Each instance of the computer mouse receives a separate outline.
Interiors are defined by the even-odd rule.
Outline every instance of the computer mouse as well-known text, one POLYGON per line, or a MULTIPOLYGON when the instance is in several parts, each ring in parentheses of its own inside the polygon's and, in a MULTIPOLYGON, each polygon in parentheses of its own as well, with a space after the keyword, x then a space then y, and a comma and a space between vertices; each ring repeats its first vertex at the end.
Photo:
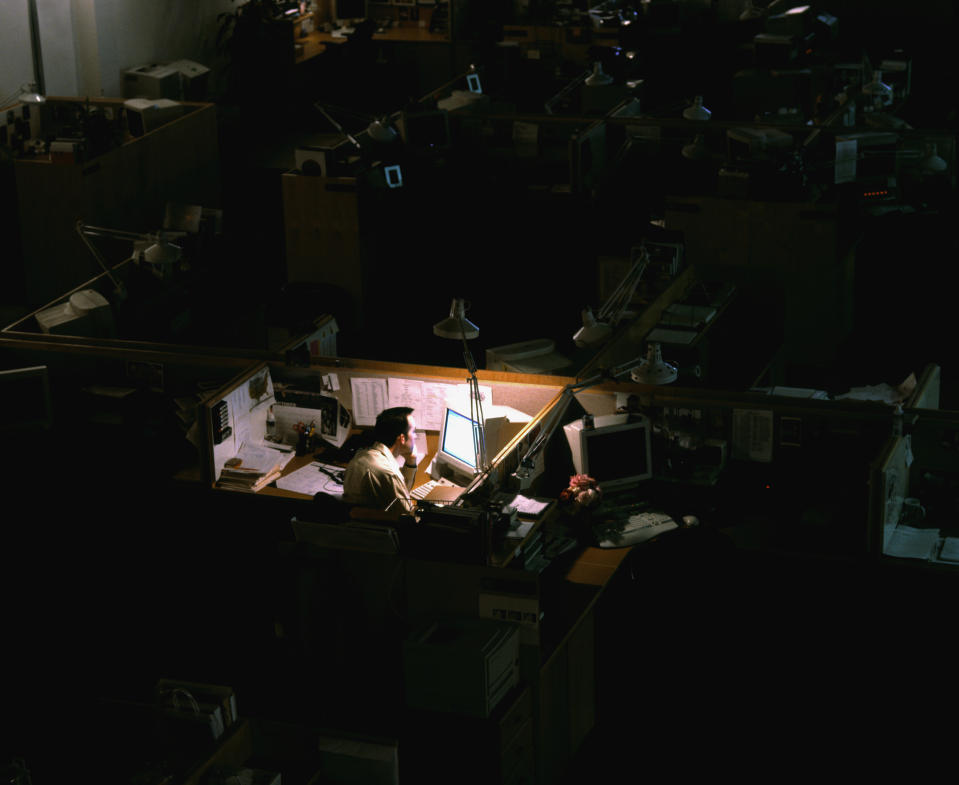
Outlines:
POLYGON ((693 527, 698 526, 700 522, 697 516, 693 515, 685 515, 681 519, 684 527, 693 527))

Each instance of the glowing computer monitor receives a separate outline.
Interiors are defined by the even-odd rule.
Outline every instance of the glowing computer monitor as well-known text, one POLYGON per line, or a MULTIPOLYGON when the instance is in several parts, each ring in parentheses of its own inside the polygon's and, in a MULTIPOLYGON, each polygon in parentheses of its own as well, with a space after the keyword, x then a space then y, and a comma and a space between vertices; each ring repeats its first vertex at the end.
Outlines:
POLYGON ((467 482, 476 474, 477 469, 475 433, 476 421, 459 409, 452 406, 447 406, 443 418, 439 435, 439 444, 433 466, 433 475, 462 483, 467 482))
POLYGON ((564 426, 576 473, 589 475, 595 479, 603 490, 615 490, 637 484, 652 477, 651 426, 648 418, 640 415, 617 414, 613 415, 594 416, 592 427, 586 427, 582 418, 564 426))

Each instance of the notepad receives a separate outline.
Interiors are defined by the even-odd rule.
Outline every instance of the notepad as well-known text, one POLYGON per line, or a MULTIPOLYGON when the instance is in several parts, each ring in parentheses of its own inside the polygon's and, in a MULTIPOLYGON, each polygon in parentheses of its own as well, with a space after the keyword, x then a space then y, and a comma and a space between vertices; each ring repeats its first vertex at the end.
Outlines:
POLYGON ((648 341, 677 345, 688 345, 700 334, 694 330, 686 330, 656 327, 647 336, 648 341))
POLYGON ((923 529, 900 525, 895 528, 883 550, 884 555, 902 558, 909 558, 927 560, 931 557, 939 539, 939 529, 923 529))
POLYGON ((940 561, 945 561, 959 564, 959 537, 946 537, 943 541, 938 557, 940 561))

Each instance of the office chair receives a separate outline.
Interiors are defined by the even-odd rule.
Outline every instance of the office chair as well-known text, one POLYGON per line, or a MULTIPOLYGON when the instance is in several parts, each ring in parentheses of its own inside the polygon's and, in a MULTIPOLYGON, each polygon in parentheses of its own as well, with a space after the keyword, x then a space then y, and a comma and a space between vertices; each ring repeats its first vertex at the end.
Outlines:
POLYGON ((321 491, 314 495, 310 510, 304 519, 316 522, 327 523, 345 523, 351 520, 350 513, 353 506, 340 498, 321 491))

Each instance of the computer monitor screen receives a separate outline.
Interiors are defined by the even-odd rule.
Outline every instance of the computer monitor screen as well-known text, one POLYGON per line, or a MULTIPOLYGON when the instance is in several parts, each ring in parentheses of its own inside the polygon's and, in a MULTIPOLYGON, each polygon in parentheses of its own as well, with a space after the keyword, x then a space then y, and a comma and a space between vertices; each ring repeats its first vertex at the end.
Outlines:
POLYGON ((441 424, 438 448, 431 470, 431 476, 435 479, 444 478, 460 485, 468 484, 477 472, 476 444, 474 440, 474 420, 459 407, 447 405, 441 424))
POLYGON ((652 477, 652 468, 650 424, 648 418, 635 415, 609 415, 594 418, 594 427, 585 428, 581 419, 564 426, 569 443, 576 472, 586 474, 596 479, 602 489, 609 490, 630 486, 652 477))
POLYGON ((474 433, 475 421, 451 408, 447 408, 445 418, 440 450, 448 456, 452 457, 474 470, 476 466, 476 447, 474 439, 474 433))

